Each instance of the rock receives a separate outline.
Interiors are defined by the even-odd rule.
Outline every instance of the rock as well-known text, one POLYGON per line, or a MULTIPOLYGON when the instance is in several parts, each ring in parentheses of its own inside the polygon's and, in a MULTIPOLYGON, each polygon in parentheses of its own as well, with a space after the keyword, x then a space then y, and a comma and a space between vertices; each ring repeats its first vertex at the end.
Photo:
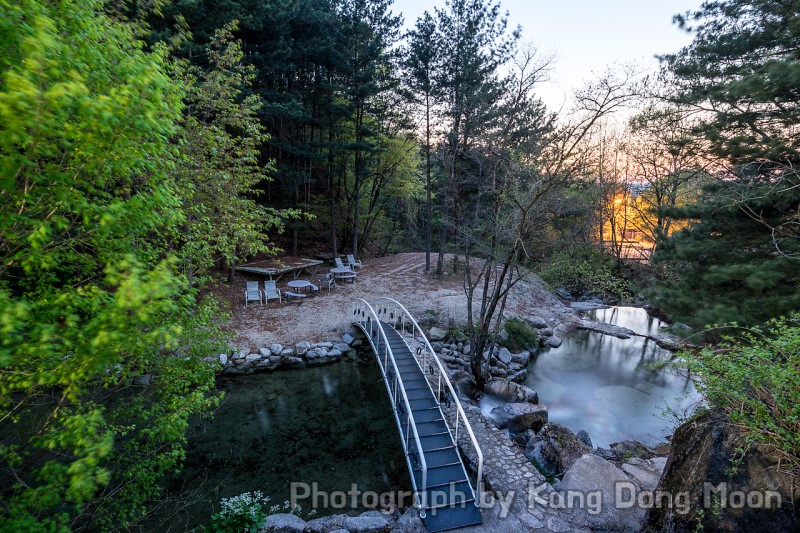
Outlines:
POLYGON ((441 352, 444 347, 444 345, 442 341, 433 341, 431 344, 432 349, 437 352, 441 352))
POLYGON ((292 348, 286 347, 288 348, 284 348, 280 353, 280 357, 287 357, 295 355, 294 349, 292 348))
POLYGON ((580 430, 576 435, 579 441, 580 441, 584 444, 590 448, 593 448, 593 444, 589 435, 585 430, 580 430))
POLYGON ((526 457, 537 462, 542 469, 546 470, 545 474, 556 476, 560 475, 573 466, 575 462, 585 454, 592 452, 592 448, 582 443, 568 428, 553 422, 547 424, 527 443, 525 453, 526 457))
POLYGON ((648 468, 644 465, 638 465, 628 462, 621 465, 621 469, 632 478, 633 478, 642 489, 651 491, 655 489, 660 479, 660 473, 653 467, 648 468))
POLYGON ((300 358, 292 356, 288 356, 286 357, 282 357, 280 366, 287 369, 300 368, 306 365, 305 364, 304 361, 300 358))
POLYGON ((342 342, 348 345, 348 346, 352 345, 352 344, 355 339, 353 336, 348 333, 345 333, 342 337, 342 342))
POLYGON ((457 394, 466 398, 474 398, 476 390, 476 380, 472 374, 464 371, 455 371, 449 374, 449 378, 457 394))
POLYGON ((724 414, 706 411, 678 427, 672 436, 670 456, 656 491, 688 493, 687 512, 682 514, 666 507, 651 509, 647 526, 654 531, 663 531, 668 523, 674 532, 683 533, 694 531, 748 531, 780 532, 800 531, 800 499, 795 478, 783 471, 779 457, 775 452, 757 442, 750 443, 748 450, 747 438, 724 414), (697 523, 698 510, 705 508, 701 525, 697 523), (737 465, 732 465, 731 458, 737 458, 737 465), (743 457, 740 449, 747 449, 743 457), (746 505, 752 501, 760 505, 746 505))
POLYGON ((311 346, 309 342, 303 341, 302 342, 296 343, 295 346, 295 351, 296 355, 301 356, 306 355, 311 346))
POLYGON ((560 347, 562 343, 562 339, 555 335, 542 339, 542 345, 545 347, 556 348, 560 347))
POLYGON ((395 531, 399 530, 400 532, 407 533, 426 533, 427 531, 420 517, 417 509, 413 507, 410 507, 398 518, 395 531))
POLYGON ((571 302, 570 305, 571 308, 577 311, 587 311, 601 309, 605 309, 609 307, 601 301, 594 299, 594 300, 578 302, 571 302))
POLYGON ((462 352, 462 353, 468 356, 471 350, 471 345, 467 343, 463 345, 462 352))
POLYGON ((357 348, 362 346, 363 345, 363 341, 361 338, 357 338, 349 345, 353 348, 357 348))
POLYGON ((541 317, 533 316, 526 320, 533 328, 538 329, 545 328, 549 327, 547 321, 541 317))
POLYGON ((334 358, 339 358, 343 355, 342 351, 339 350, 335 348, 332 349, 326 353, 325 357, 334 358))
POLYGON ((293 514, 277 514, 266 517, 262 528, 260 531, 264 533, 302 533, 306 527, 306 522, 299 517, 293 514))
POLYGON ((277 343, 274 343, 270 345, 270 350, 272 354, 279 354, 283 351, 283 347, 282 345, 277 343))
MULTIPOLYGON (((591 513, 592 507, 579 509, 590 529, 594 530, 628 532, 639 532, 642 528, 646 511, 635 505, 629 508, 618 508, 616 500, 620 486, 635 490, 635 484, 626 476, 624 472, 608 461, 595 455, 587 454, 578 459, 574 464, 564 475, 563 479, 558 485, 559 492, 573 491, 585 494, 595 491, 600 491, 601 497, 601 505, 598 513, 591 513)), ((628 496, 625 501, 621 501, 619 507, 624 507, 626 502, 633 496, 628 496)), ((626 497, 625 492, 620 495, 626 497)))
POLYGON ((523 351, 519 353, 512 354, 512 362, 517 364, 523 367, 527 366, 530 360, 530 351, 523 351))
POLYGON ((228 366, 223 369, 222 374, 225 375, 233 376, 240 375, 244 375, 247 373, 246 372, 236 367, 232 366, 228 366))
POLYGON ((506 370, 508 369, 507 365, 503 362, 499 360, 494 360, 493 362, 493 366, 497 367, 499 369, 506 370))
POLYGON ((307 521, 305 533, 329 533, 338 530, 346 531, 343 527, 347 515, 333 515, 331 516, 323 517, 307 521))
POLYGON ((133 378, 133 385, 146 386, 150 384, 154 381, 153 375, 148 373, 143 375, 137 376, 133 378))
POLYGON ((281 357, 278 355, 272 355, 269 357, 269 361, 272 363, 280 364, 281 360, 281 357))
POLYGON ((245 361, 248 363, 255 363, 261 360, 261 355, 256 353, 257 354, 250 354, 246 356, 245 361))
POLYGON ((551 337, 555 334, 552 328, 546 327, 548 328, 543 328, 538 330, 537 333, 541 339, 542 336, 543 337, 551 337))
POLYGON ((263 357, 268 357, 272 355, 272 354, 271 350, 265 347, 262 347, 258 349, 258 353, 263 357))
POLYGON ((514 433, 524 432, 527 428, 537 431, 543 427, 548 421, 548 415, 546 406, 541 404, 519 403, 509 403, 494 408, 490 413, 490 417, 497 427, 501 429, 507 428, 514 433))
POLYGON ((526 402, 536 404, 540 401, 537 393, 531 389, 523 385, 518 384, 505 379, 491 379, 484 385, 484 391, 499 397, 508 402, 526 402))
POLYGON ((583 320, 577 325, 578 329, 583 329, 593 331, 604 334, 613 336, 622 339, 628 339, 637 334, 634 331, 627 328, 606 323, 600 323, 587 320, 583 320))
POLYGON ((306 352, 305 357, 309 360, 316 359, 322 356, 322 353, 320 348, 311 348, 306 352))
POLYGON ((315 345, 317 347, 322 348, 329 349, 333 348, 333 343, 329 342, 325 341, 327 342, 320 342, 315 345))
POLYGON ((511 364, 513 358, 511 353, 506 347, 502 347, 498 354, 498 360, 507 365, 511 364))
POLYGON ((256 364, 254 368, 255 372, 266 372, 274 370, 279 366, 280 362, 272 362, 269 358, 263 360, 256 364))
POLYGON ((447 332, 441 328, 431 327, 428 334, 428 339, 432 341, 442 341, 446 338, 447 332))
POLYGON ((351 349, 349 344, 344 343, 336 343, 333 347, 333 349, 338 350, 342 353, 346 353, 347 352, 351 349))
POLYGON ((513 382, 518 383, 523 383, 527 379, 528 375, 528 371, 523 368, 516 372, 508 375, 506 379, 513 382))
POLYGON ((224 353, 220 353, 222 354, 219 354, 219 361, 221 365, 225 366, 228 362, 228 355, 224 353))
POLYGON ((570 292, 563 288, 558 288, 555 290, 555 294, 560 298, 564 300, 570 301, 574 300, 574 298, 570 292))
POLYGON ((362 516, 364 515, 356 517, 348 517, 345 519, 343 528, 352 533, 379 533, 389 531, 392 525, 392 521, 387 516, 362 516))
POLYGON ((629 459, 633 457, 648 459, 654 456, 655 454, 654 450, 643 443, 633 440, 626 440, 618 443, 611 443, 610 447, 612 452, 613 452, 619 457, 621 461, 629 459))
POLYGON ((234 356, 235 359, 244 359, 250 352, 248 348, 242 348, 235 353, 234 356))

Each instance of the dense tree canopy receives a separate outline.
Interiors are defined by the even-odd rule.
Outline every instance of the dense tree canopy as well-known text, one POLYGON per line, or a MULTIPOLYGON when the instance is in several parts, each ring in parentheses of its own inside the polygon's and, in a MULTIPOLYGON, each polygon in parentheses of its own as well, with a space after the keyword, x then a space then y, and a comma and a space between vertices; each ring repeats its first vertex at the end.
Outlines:
POLYGON ((664 309, 694 323, 738 320, 751 325, 796 307, 800 272, 798 232, 800 228, 797 166, 800 161, 798 138, 800 99, 797 90, 800 73, 800 27, 797 23, 798 3, 763 0, 729 0, 705 3, 699 11, 677 19, 696 34, 693 43, 675 55, 666 58, 677 89, 676 102, 699 111, 700 122, 695 131, 707 145, 707 154, 720 184, 708 188, 697 207, 684 213, 699 222, 679 234, 657 258, 685 270, 658 298, 664 309), (701 296, 704 312, 692 317, 686 301, 701 296), (718 255, 711 257, 710 250, 716 250, 718 255))

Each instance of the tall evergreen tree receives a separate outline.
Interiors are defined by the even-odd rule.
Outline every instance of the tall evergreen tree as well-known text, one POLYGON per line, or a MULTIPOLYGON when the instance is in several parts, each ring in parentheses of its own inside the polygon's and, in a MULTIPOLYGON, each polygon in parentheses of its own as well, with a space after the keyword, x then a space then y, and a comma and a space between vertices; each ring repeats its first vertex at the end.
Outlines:
POLYGON ((762 321, 793 307, 800 279, 800 205, 798 165, 800 160, 800 95, 797 89, 800 78, 800 28, 796 21, 800 2, 769 0, 727 0, 705 3, 698 11, 676 18, 679 24, 695 33, 694 41, 677 54, 666 57, 666 65, 675 77, 678 103, 694 106, 702 111, 704 119, 696 131, 708 145, 709 156, 716 161, 720 181, 691 214, 701 221, 677 236, 657 259, 685 266, 681 259, 704 247, 739 252, 721 254, 708 272, 700 272, 694 267, 682 273, 677 282, 662 290, 659 300, 666 310, 691 319, 679 303, 691 295, 679 296, 680 291, 702 287, 702 281, 711 275, 720 291, 703 291, 705 300, 700 307, 717 310, 712 313, 699 313, 696 323, 736 320, 747 323, 762 321), (760 289, 761 298, 749 291, 760 289))

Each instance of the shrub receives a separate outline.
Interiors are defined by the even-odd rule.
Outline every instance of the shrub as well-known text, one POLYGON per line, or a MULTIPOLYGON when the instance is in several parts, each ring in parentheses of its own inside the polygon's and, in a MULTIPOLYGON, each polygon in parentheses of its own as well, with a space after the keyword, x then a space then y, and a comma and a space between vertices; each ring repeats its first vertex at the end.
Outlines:
POLYGON ((727 412, 732 421, 743 426, 750 437, 775 449, 792 470, 800 473, 800 313, 788 319, 782 318, 768 322, 764 327, 749 328, 743 335, 735 339, 729 338, 717 349, 705 349, 698 353, 686 353, 682 356, 688 361, 689 369, 700 376, 697 385, 699 390, 712 404, 720 407, 727 412))
POLYGON ((598 294, 606 297, 623 298, 628 298, 630 294, 628 283, 614 272, 613 263, 611 259, 601 253, 590 250, 584 250, 574 253, 564 251, 556 253, 548 259, 538 273, 552 288, 562 287, 575 294, 598 294))
POLYGON ((506 344, 508 349, 513 351, 528 350, 534 350, 538 345, 538 337, 536 329, 529 324, 521 320, 512 317, 505 322, 504 327, 508 337, 506 344))
MULTIPOLYGON (((221 503, 221 510, 212 516, 210 527, 205 529, 210 533, 239 533, 243 532, 253 533, 262 528, 265 518, 270 515, 282 513, 289 513, 301 516, 302 510, 300 506, 292 506, 287 500, 283 505, 278 504, 265 508, 271 499, 258 491, 245 493, 229 498, 222 498, 221 503)), ((308 515, 314 515, 313 511, 308 515)))

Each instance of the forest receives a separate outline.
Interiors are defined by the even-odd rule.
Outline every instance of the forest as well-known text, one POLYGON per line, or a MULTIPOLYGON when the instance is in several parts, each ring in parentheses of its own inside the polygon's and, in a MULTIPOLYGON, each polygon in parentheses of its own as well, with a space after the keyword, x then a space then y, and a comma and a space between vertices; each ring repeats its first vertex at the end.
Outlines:
POLYGON ((499 0, 445 0, 405 29, 390 0, 83 0, 0 0, 0 529, 4 531, 116 530, 133 527, 159 495, 159 481, 180 469, 189 418, 209 414, 215 405, 214 370, 201 359, 226 350, 226 314, 205 289, 214 270, 268 254, 350 253, 363 258, 407 251, 425 252, 430 276, 442 275, 446 253, 462 258, 475 376, 481 384, 480 356, 497 334, 507 292, 531 271, 555 288, 621 302, 640 295, 671 321, 686 324, 705 348, 686 357, 696 371, 708 376, 703 391, 709 399, 800 466, 800 317, 800 18, 800 1, 740 0, 710 1, 672 21, 692 34, 692 44, 661 59, 661 71, 647 74, 630 67, 611 69, 574 93, 569 106, 553 111, 536 95, 555 59, 539 52, 510 24, 499 0), (143 373, 161 376, 145 393, 132 384, 143 373))

